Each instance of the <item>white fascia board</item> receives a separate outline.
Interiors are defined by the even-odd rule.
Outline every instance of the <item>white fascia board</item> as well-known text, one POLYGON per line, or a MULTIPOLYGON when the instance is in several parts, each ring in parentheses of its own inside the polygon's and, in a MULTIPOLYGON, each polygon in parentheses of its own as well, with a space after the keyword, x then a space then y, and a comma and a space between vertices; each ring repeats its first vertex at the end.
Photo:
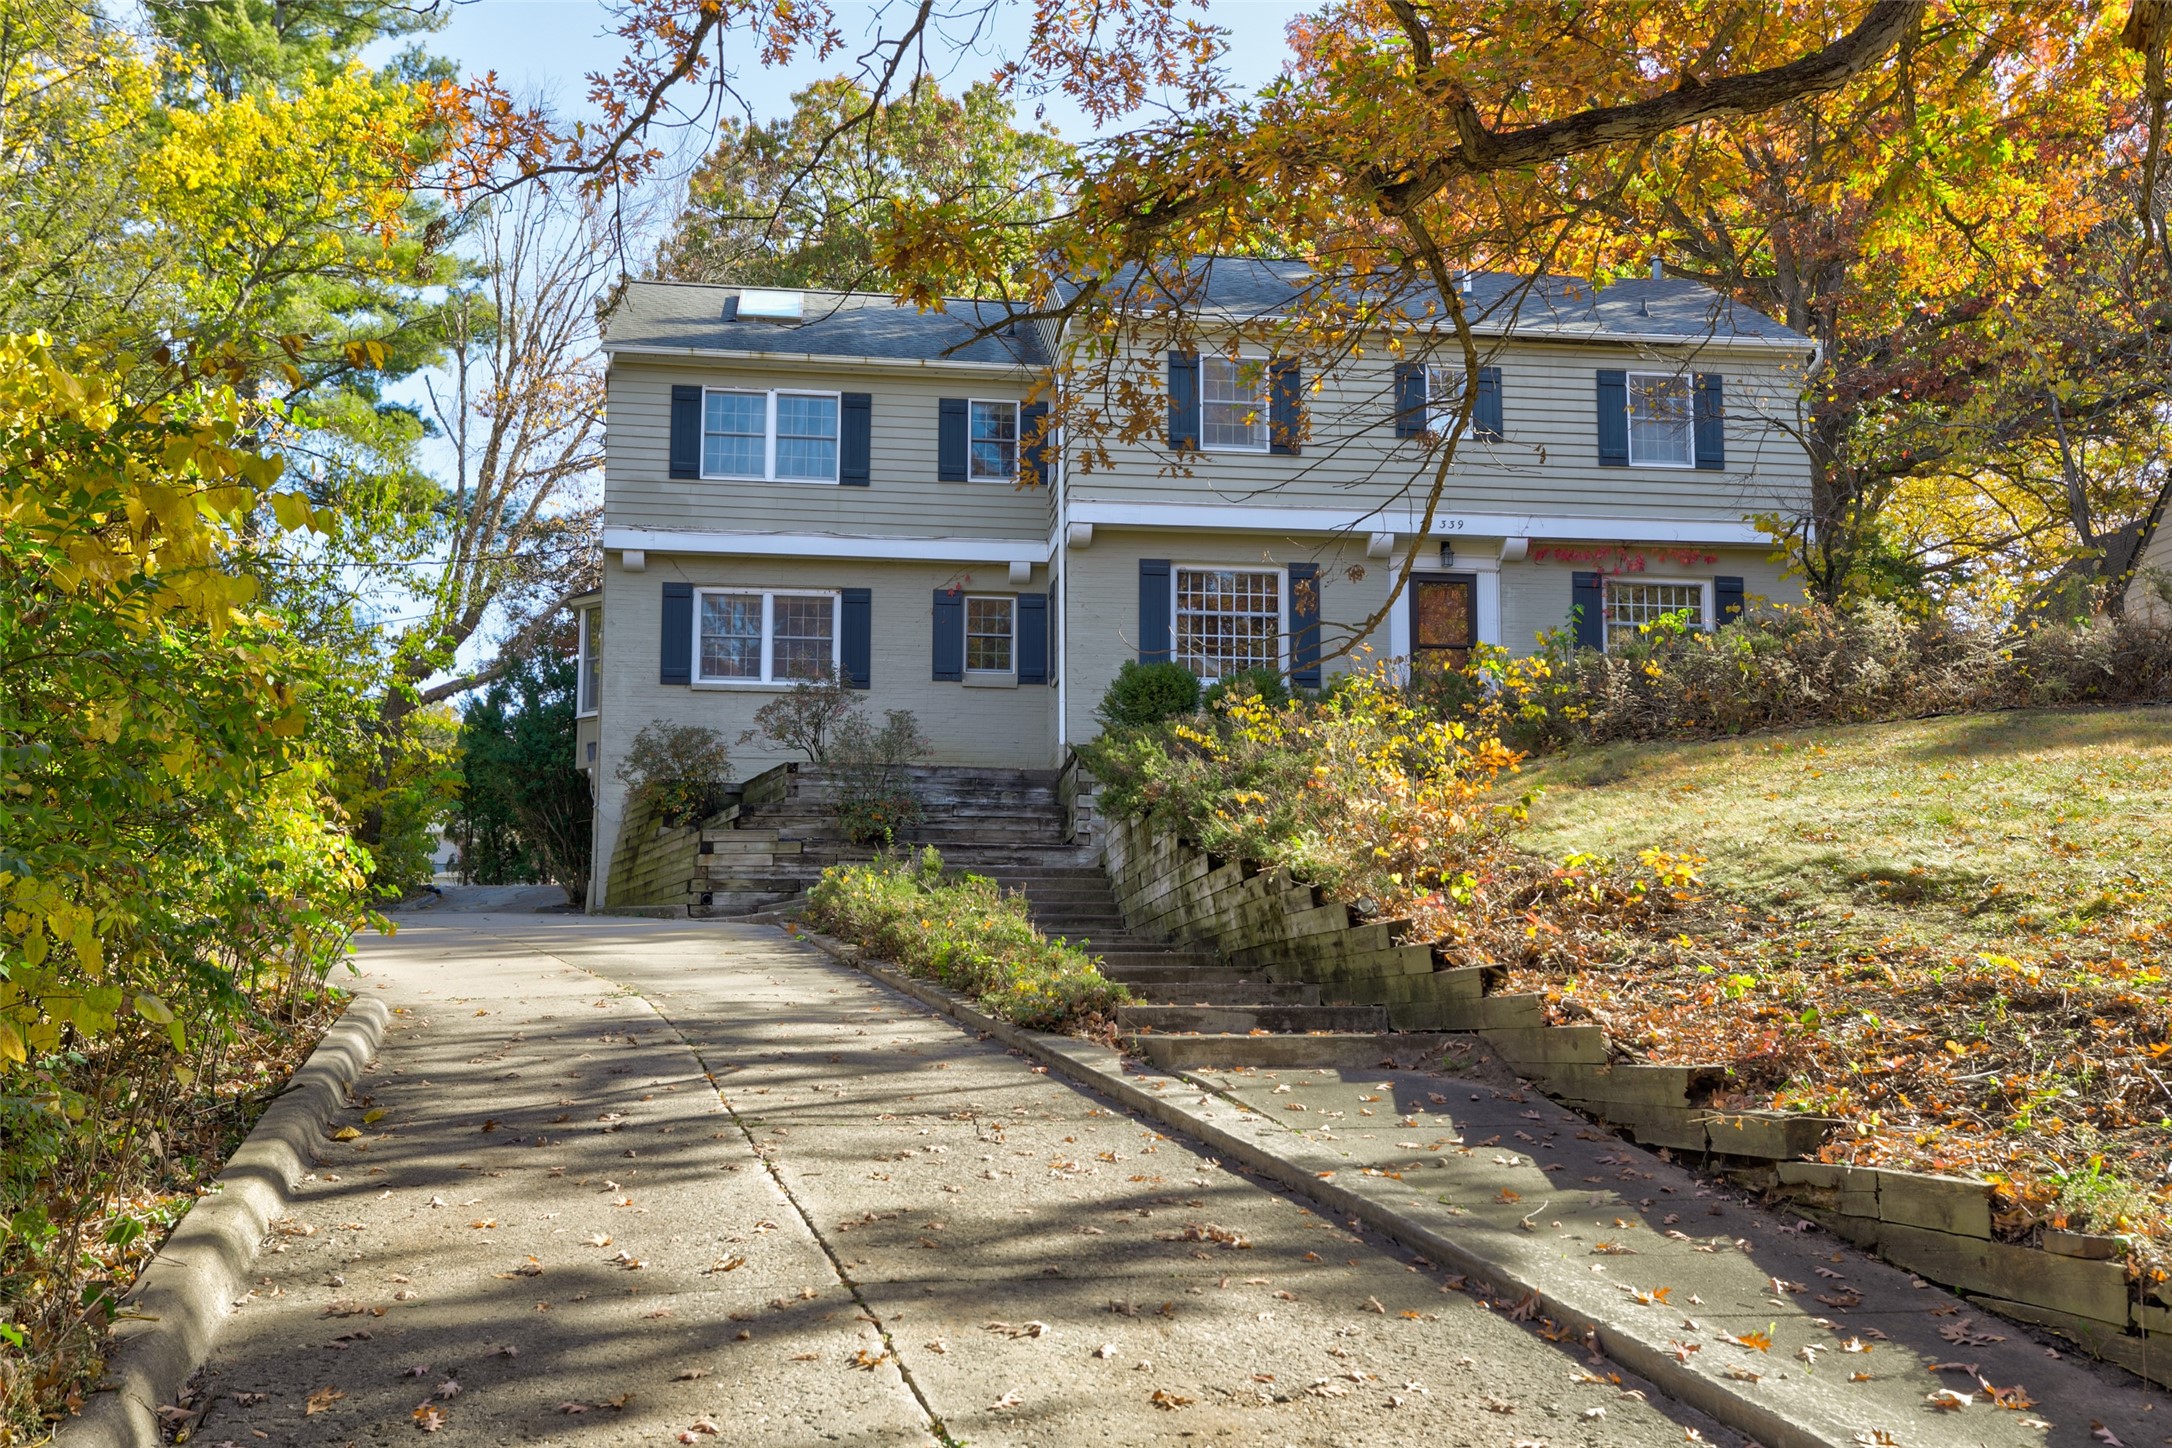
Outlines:
MULTIPOLYGON (((1388 529, 1406 536, 1414 534, 1421 514, 1401 508, 1359 514, 1339 509, 1077 501, 1068 507, 1069 520, 1112 528, 1185 529, 1211 532, 1364 533, 1388 529)), ((1769 536, 1753 524, 1743 521, 1506 515, 1443 513, 1436 515, 1430 536, 1452 540, 1461 537, 1739 544, 1768 544, 1769 536)))
POLYGON ((939 358, 890 358, 821 354, 664 347, 606 343, 599 349, 610 356, 662 360, 729 363, 735 366, 769 364, 804 370, 842 370, 967 372, 1029 378, 1045 373, 1047 368, 1027 363, 1001 363, 939 358))
POLYGON ((1052 549, 1046 540, 870 537, 824 534, 787 534, 678 531, 607 526, 602 544, 607 551, 639 550, 651 553, 823 558, 887 561, 930 561, 976 563, 1047 562, 1052 549))

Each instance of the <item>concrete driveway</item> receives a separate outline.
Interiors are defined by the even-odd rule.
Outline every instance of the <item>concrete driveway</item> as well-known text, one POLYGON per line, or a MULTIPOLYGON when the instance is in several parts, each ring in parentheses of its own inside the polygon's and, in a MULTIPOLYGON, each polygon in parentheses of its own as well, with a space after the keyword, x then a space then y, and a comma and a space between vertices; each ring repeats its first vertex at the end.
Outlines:
POLYGON ((257 1288, 227 1323, 203 1382, 216 1400, 195 1442, 349 1444, 427 1431, 447 1442, 1084 1445, 1668 1445, 1741 1439, 1599 1362, 1488 1311, 1402 1251, 1242 1175, 766 926, 430 911, 360 945, 358 986, 397 1012, 379 1060, 356 1087, 356 1140, 332 1143, 259 1263, 257 1288))

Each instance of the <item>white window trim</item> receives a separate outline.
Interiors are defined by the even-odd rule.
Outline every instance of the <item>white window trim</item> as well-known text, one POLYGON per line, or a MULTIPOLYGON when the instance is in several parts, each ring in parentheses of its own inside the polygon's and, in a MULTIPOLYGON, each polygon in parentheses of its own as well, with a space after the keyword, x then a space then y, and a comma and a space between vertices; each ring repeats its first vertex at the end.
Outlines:
POLYGON ((982 681, 989 682, 1015 680, 1017 675, 1019 640, 1018 633, 1018 594, 966 594, 963 605, 963 646, 965 660, 971 657, 971 604, 974 599, 1006 602, 1009 606, 1010 628, 1010 667, 1002 670, 974 669, 967 663, 961 669, 966 682, 982 681))
POLYGON ((1015 399, 989 398, 968 398, 967 403, 967 477, 969 482, 992 481, 1017 481, 1016 463, 1023 457, 1025 446, 1023 431, 1023 404, 1015 399), (1009 475, 976 472, 973 445, 973 409, 979 406, 1007 406, 1012 410, 1014 438, 1013 449, 1014 469, 1009 475))
MULTIPOLYGON (((1433 388, 1435 373, 1453 374, 1460 380, 1465 378, 1464 368, 1459 364, 1444 364, 1428 362, 1423 364, 1426 393, 1426 428, 1428 432, 1443 433, 1449 430, 1460 407, 1462 387, 1458 387, 1453 397, 1435 398, 1433 388), (1453 404, 1451 410, 1444 411, 1435 405, 1436 401, 1453 404)), ((1476 427, 1475 412, 1472 426, 1476 427)))
POLYGON ((758 481, 780 482, 793 485, 836 486, 841 482, 843 439, 842 392, 811 388, 768 388, 718 386, 703 388, 701 444, 702 464, 701 478, 705 480, 758 481), (781 478, 776 474, 778 401, 779 396, 827 397, 835 401, 838 431, 836 439, 837 475, 826 479, 793 477, 781 478), (761 397, 765 398, 764 445, 764 469, 762 474, 713 473, 706 470, 706 399, 711 393, 761 397))
POLYGON ((1611 628, 1607 615, 1607 590, 1611 584, 1661 585, 1700 588, 1700 619, 1697 625, 1699 631, 1711 632, 1716 604, 1714 581, 1710 578, 1634 575, 1602 575, 1600 613, 1601 651, 1608 652, 1611 648, 1611 628))
MULTIPOLYGON (((1180 562, 1172 561, 1170 571, 1169 617, 1170 631, 1170 659, 1182 663, 1178 647, 1178 619, 1179 575, 1186 571, 1225 571, 1251 573, 1271 573, 1277 576, 1277 668, 1287 676, 1290 669, 1291 634, 1289 584, 1286 567, 1237 563, 1180 562)), ((1219 682, 1219 676, 1200 675, 1201 683, 1206 686, 1219 682)))
MULTIPOLYGON (((578 609, 577 698, 576 718, 596 717, 599 712, 597 699, 593 697, 590 684, 590 621, 592 616, 600 612, 600 607, 591 606, 578 609)), ((600 670, 596 681, 600 689, 600 670)))
POLYGON ((1232 356, 1221 354, 1201 354, 1197 377, 1197 398, 1200 451, 1264 456, 1272 451, 1273 358, 1265 355, 1243 354, 1232 356), (1206 364, 1211 361, 1232 363, 1240 367, 1248 363, 1259 363, 1261 383, 1259 433, 1261 440, 1257 446, 1235 446, 1227 444, 1211 444, 1206 441, 1205 396, 1206 364))
POLYGON ((1684 372, 1630 371, 1625 373, 1624 392, 1624 427, 1629 467, 1677 470, 1693 470, 1696 465, 1696 385, 1694 376, 1684 372), (1687 461, 1639 459, 1636 455, 1634 416, 1635 381, 1640 378, 1684 382, 1690 407, 1688 427, 1689 448, 1687 461))
POLYGON ((691 653, 689 679, 694 688, 703 689, 783 690, 800 681, 774 679, 774 600, 779 597, 816 597, 830 600, 832 612, 832 649, 830 663, 832 675, 841 675, 841 594, 838 590, 744 586, 712 586, 693 589, 691 653), (759 595, 762 599, 760 676, 746 679, 705 676, 701 671, 703 599, 715 595, 759 595))

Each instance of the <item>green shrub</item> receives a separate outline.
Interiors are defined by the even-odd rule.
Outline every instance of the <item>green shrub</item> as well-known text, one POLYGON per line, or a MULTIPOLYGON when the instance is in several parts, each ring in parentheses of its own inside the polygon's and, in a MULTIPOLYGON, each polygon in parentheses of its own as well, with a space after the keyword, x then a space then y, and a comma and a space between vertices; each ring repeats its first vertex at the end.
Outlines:
POLYGON ((931 979, 973 997, 982 1009, 1026 1027, 1105 1036, 1112 1027, 1115 1007, 1131 998, 1123 985, 1107 980, 1085 950, 1064 940, 1049 940, 1032 927, 1023 895, 1004 893, 994 881, 979 876, 944 873, 940 855, 932 847, 915 856, 885 855, 868 864, 831 866, 809 894, 808 922, 896 963, 910 974, 931 979))
POLYGON ((669 724, 657 719, 641 728, 616 774, 629 787, 631 804, 649 806, 666 825, 697 823, 724 807, 731 768, 727 746, 721 734, 706 727, 669 724))
POLYGON ((1197 711, 1200 705, 1199 679, 1186 667, 1171 662, 1142 664, 1126 659, 1095 712, 1104 726, 1113 729, 1148 726, 1197 711))
POLYGON ((1281 673, 1273 668, 1256 667, 1231 674, 1205 691, 1201 703, 1209 710, 1221 709, 1225 700, 1255 698, 1272 708, 1279 708, 1290 701, 1291 693, 1281 673))

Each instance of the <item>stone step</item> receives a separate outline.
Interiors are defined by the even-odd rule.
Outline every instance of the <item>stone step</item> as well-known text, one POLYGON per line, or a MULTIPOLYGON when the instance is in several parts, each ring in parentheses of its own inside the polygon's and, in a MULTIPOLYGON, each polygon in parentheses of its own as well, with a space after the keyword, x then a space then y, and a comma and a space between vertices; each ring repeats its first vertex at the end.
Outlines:
POLYGON ((1270 1004, 1194 1006, 1152 1004, 1119 1007, 1118 1024, 1121 1030, 1173 1034, 1245 1035, 1255 1030, 1283 1033, 1337 1032, 1348 1033, 1385 1030, 1388 1024, 1385 1012, 1380 1007, 1270 1004))
POLYGON ((1127 1037, 1125 1043, 1163 1071, 1227 1067, 1246 1067, 1270 1069, 1407 1067, 1437 1065, 1452 1037, 1440 1034, 1359 1032, 1314 1034, 1138 1034, 1127 1037))
POLYGON ((1126 976, 1122 981, 1149 1007, 1179 1007, 1209 1005, 1221 1007, 1288 1006, 1318 1006, 1320 1002, 1319 988, 1311 985, 1241 980, 1202 980, 1195 982, 1143 982, 1126 976))

